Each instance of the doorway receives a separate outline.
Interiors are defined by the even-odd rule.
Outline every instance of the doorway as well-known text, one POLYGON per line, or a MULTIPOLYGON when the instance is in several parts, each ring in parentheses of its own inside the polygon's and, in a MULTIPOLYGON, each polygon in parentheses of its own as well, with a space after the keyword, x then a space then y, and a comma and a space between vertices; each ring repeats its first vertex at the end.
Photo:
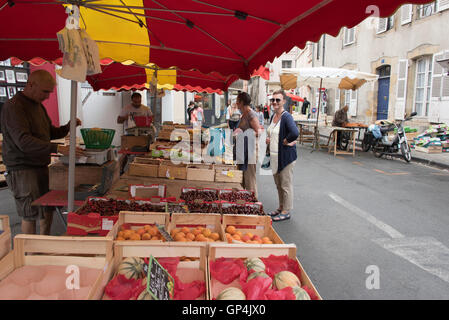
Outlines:
POLYGON ((383 120, 388 119, 389 94, 390 88, 390 82, 391 66, 387 65, 381 67, 377 69, 377 74, 379 75, 378 84, 378 94, 377 115, 377 120, 383 120))

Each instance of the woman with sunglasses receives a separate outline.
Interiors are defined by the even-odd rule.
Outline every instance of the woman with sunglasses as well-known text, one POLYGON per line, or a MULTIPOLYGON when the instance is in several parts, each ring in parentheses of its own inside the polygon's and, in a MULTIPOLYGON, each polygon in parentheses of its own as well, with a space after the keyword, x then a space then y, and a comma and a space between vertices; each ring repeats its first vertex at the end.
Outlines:
POLYGON ((243 171, 243 185, 244 189, 254 192, 257 199, 256 167, 257 163, 257 138, 260 134, 261 130, 257 114, 251 107, 251 98, 247 92, 242 92, 237 95, 236 103, 241 113, 240 122, 238 128, 234 131, 234 135, 238 141, 238 135, 249 129, 254 130, 255 135, 253 136, 254 140, 254 144, 248 142, 248 147, 245 147, 244 154, 239 153, 237 156, 240 160, 244 159, 244 163, 239 164, 239 169, 243 171), (256 148, 256 154, 254 155, 248 153, 249 146, 255 144, 256 148))
POLYGON ((299 135, 299 131, 294 121, 292 115, 284 109, 286 97, 284 90, 275 91, 270 101, 274 113, 267 131, 267 137, 266 142, 269 147, 270 153, 270 165, 272 170, 275 183, 277 188, 279 200, 279 208, 269 214, 273 221, 280 221, 290 219, 290 215, 293 208, 293 180, 292 182, 293 168, 297 160, 296 140, 299 135))

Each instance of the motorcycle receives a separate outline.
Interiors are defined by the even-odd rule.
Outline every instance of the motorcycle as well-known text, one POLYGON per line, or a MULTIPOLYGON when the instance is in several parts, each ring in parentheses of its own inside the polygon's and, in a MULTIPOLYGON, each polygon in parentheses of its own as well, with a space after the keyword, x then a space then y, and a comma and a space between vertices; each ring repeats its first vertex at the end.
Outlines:
POLYGON ((368 136, 366 140, 365 148, 368 148, 368 144, 372 150, 375 157, 379 158, 385 155, 395 155, 400 151, 403 157, 406 162, 411 162, 411 150, 404 130, 403 123, 412 119, 417 113, 413 112, 407 117, 403 120, 396 122, 381 121, 381 125, 380 129, 381 137, 376 137, 371 130, 372 137, 368 136), (395 137, 390 142, 388 139, 388 132, 397 130, 395 137))

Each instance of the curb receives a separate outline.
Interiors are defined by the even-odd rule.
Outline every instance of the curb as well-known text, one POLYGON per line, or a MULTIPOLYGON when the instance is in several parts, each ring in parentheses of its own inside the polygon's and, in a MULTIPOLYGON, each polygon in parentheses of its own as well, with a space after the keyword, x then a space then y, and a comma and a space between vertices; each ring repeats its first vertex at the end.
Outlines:
MULTIPOLYGON (((412 159, 411 162, 418 163, 429 166, 444 170, 449 170, 449 164, 444 163, 436 161, 423 158, 417 157, 414 155, 412 155, 412 159)), ((326 142, 329 138, 329 136, 324 135, 320 134, 320 138, 321 137, 326 139, 326 142)), ((356 146, 361 148, 361 142, 357 141, 356 142, 356 146)), ((402 158, 402 156, 398 154, 399 155, 393 155, 393 157, 398 158, 402 158)))

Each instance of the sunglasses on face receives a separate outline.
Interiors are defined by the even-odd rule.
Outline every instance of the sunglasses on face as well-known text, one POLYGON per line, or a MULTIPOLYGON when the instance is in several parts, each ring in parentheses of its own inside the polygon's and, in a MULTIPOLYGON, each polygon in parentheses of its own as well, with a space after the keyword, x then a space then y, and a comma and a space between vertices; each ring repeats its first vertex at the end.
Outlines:
POLYGON ((271 98, 270 101, 272 103, 277 102, 275 103, 280 103, 281 101, 282 100, 278 98, 274 99, 276 98, 271 98))

